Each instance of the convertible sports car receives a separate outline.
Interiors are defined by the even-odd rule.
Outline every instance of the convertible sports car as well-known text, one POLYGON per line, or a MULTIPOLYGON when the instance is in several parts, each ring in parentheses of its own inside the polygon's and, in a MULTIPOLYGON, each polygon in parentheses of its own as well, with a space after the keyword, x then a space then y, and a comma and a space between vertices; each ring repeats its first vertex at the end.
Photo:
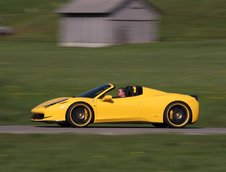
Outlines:
POLYGON ((122 98, 112 96, 107 94, 116 87, 112 84, 104 84, 79 95, 74 97, 67 97, 57 98, 43 103, 32 109, 32 121, 43 122, 54 122, 62 126, 84 127, 92 123, 119 122, 147 122, 152 124, 156 127, 172 127, 176 128, 183 127, 189 124, 195 123, 199 117, 199 104, 197 96, 189 95, 185 95, 165 92, 141 86, 129 86, 125 87, 126 97, 122 98))

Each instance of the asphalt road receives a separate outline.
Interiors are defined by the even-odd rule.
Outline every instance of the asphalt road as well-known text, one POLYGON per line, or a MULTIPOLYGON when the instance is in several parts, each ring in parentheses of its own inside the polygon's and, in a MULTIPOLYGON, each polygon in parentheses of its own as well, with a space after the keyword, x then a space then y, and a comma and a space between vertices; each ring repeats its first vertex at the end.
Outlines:
POLYGON ((82 134, 88 134, 109 135, 123 135, 144 134, 175 134, 196 135, 216 135, 214 134, 221 135, 226 135, 226 128, 183 128, 179 129, 167 128, 155 128, 149 127, 151 128, 143 127, 120 127, 122 128, 114 127, 101 127, 77 128, 66 128, 54 126, 0 126, 0 133, 17 134, 61 134, 65 133, 82 134))

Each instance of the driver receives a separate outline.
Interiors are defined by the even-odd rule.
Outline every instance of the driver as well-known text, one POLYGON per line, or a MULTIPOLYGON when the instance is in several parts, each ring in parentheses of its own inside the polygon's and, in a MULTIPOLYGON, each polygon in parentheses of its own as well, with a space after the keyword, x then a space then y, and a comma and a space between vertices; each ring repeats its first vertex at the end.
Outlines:
POLYGON ((126 93, 125 88, 119 88, 117 94, 118 92, 118 97, 121 98, 126 97, 126 93))

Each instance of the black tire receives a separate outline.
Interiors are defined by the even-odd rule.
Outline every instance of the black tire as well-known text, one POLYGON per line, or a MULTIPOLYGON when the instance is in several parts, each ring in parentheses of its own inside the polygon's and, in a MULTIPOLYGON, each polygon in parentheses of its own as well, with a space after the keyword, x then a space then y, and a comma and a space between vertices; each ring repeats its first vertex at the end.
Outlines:
POLYGON ((91 122, 94 116, 92 108, 87 104, 85 103, 76 103, 72 105, 71 105, 68 110, 66 116, 67 121, 71 124, 72 127, 84 127, 88 126, 91 122))
POLYGON ((69 123, 65 121, 61 122, 57 122, 58 125, 62 127, 70 127, 71 126, 70 123, 69 123))
POLYGON ((174 128, 178 128, 185 127, 189 122, 192 116, 191 111, 189 107, 186 103, 178 101, 177 101, 169 104, 166 108, 164 112, 164 122, 170 127, 174 128))

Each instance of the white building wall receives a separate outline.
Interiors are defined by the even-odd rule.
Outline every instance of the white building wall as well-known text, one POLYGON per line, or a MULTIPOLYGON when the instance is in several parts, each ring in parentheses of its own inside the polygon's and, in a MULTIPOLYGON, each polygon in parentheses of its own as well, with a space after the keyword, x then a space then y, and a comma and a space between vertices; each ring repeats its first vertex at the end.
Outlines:
POLYGON ((107 17, 80 17, 76 16, 70 17, 66 16, 62 16, 60 22, 60 39, 59 41, 61 46, 77 46, 94 47, 105 46, 114 44, 133 43, 142 43, 155 41, 159 39, 158 33, 159 27, 159 13, 155 9, 151 7, 147 7, 147 4, 138 1, 134 1, 118 11, 107 17))
POLYGON ((111 22, 107 21, 105 18, 97 17, 64 17, 61 19, 60 26, 61 26, 60 33, 60 45, 65 46, 84 46, 104 46, 110 44, 112 44, 112 40, 113 34, 111 26, 111 22))

